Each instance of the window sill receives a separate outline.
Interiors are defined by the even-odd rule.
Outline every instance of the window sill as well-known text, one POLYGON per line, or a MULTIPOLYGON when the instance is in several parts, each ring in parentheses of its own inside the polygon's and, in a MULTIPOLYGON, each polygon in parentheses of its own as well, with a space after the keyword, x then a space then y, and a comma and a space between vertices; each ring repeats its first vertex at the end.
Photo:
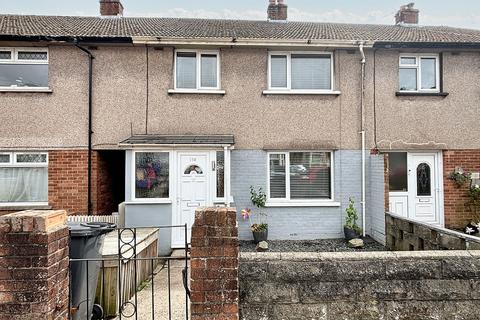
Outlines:
POLYGON ((396 96, 431 96, 442 97, 446 97, 450 94, 447 92, 407 92, 397 91, 396 94, 396 96))
POLYGON ((225 95, 225 90, 217 90, 199 89, 169 89, 168 92, 168 94, 202 94, 221 95, 225 95))
POLYGON ((19 204, 13 203, 3 203, 5 204, 0 204, 0 211, 9 211, 30 210, 48 210, 53 208, 47 204, 49 203, 30 203, 32 204, 24 203, 17 203, 19 204))
POLYGON ((264 205, 267 207, 340 207, 340 202, 328 201, 321 201, 301 202, 289 201, 287 202, 268 202, 264 205))
POLYGON ((341 94, 341 92, 339 91, 328 91, 308 90, 264 90, 262 95, 332 95, 337 96, 341 94))
POLYGON ((17 92, 36 93, 52 93, 53 91, 52 89, 48 88, 7 88, 3 87, 5 88, 0 88, 0 92, 17 92))

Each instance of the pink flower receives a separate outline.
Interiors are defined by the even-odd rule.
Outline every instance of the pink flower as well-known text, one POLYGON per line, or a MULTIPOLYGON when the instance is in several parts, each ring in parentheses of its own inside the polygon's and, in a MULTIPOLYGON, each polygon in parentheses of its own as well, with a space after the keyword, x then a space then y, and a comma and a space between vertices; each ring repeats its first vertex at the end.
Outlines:
POLYGON ((243 220, 246 220, 250 218, 251 214, 251 209, 247 208, 241 211, 241 213, 243 220))

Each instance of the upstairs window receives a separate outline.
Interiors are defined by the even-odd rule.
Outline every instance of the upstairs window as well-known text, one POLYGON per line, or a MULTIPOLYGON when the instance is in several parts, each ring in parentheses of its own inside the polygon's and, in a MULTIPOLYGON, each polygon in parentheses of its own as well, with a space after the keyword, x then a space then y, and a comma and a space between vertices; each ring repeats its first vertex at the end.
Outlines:
POLYGON ((438 55, 401 55, 399 61, 399 90, 403 92, 440 92, 439 60, 438 55))
POLYGON ((47 48, 0 48, 0 88, 9 89, 26 89, 31 88, 44 89, 48 89, 48 61, 49 57, 47 48))
POLYGON ((201 90, 218 89, 220 88, 219 81, 219 55, 217 51, 186 51, 176 51, 175 62, 175 89, 180 90, 201 90))
POLYGON ((331 53, 294 53, 296 52, 288 53, 272 52, 269 56, 269 90, 315 91, 333 91, 333 61, 331 53))

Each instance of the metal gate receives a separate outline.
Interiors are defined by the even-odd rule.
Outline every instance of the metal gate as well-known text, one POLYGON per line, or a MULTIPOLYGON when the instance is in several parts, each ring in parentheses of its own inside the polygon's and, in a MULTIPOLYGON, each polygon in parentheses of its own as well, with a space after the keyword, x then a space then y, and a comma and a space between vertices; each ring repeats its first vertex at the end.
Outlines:
POLYGON ((189 319, 189 297, 190 293, 188 288, 189 258, 189 252, 187 240, 187 225, 173 225, 148 228, 104 228, 107 233, 97 238, 92 237, 78 240, 71 239, 70 247, 77 245, 83 246, 84 250, 75 256, 70 255, 70 295, 69 300, 71 320, 135 319, 136 320, 189 319), (162 238, 169 239, 172 231, 183 227, 185 236, 185 249, 176 250, 174 255, 158 255, 159 251, 163 244, 162 238), (75 245, 73 241, 81 241, 75 245))

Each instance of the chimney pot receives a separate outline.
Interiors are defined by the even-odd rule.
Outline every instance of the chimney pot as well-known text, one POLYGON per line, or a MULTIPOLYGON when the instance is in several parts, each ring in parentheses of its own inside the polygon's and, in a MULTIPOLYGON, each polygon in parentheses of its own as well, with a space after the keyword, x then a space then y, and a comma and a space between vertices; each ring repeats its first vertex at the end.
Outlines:
POLYGON ((401 6, 399 10, 395 16, 396 24, 396 25, 403 24, 418 24, 419 22, 419 10, 414 8, 414 3, 409 3, 409 4, 401 6))
POLYGON ((286 5, 284 0, 269 0, 268 13, 268 20, 273 21, 286 21, 288 16, 288 6, 286 5))
POLYGON ((123 16, 123 6, 120 0, 100 0, 100 14, 103 16, 123 16))

